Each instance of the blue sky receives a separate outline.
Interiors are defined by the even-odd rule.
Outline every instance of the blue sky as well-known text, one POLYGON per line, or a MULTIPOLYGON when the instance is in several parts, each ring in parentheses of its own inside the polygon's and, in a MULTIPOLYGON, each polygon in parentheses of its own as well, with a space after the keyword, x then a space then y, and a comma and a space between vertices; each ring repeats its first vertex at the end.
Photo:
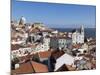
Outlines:
POLYGON ((12 20, 19 20, 21 16, 24 16, 26 18, 26 22, 29 22, 27 23, 32 22, 30 23, 37 22, 42 22, 49 27, 53 27, 57 28, 61 27, 63 28, 67 27, 65 28, 70 27, 79 27, 80 25, 84 25, 86 27, 95 27, 95 22, 96 12, 96 8, 95 6, 85 5, 78 5, 68 4, 64 4, 48 3, 32 2, 28 2, 18 1, 12 0, 12 20))

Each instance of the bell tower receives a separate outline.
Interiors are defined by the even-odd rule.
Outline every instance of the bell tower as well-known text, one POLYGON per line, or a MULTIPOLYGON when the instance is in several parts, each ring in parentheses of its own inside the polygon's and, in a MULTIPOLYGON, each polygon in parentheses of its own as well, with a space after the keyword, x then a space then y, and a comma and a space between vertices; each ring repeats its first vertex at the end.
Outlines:
POLYGON ((19 25, 24 25, 26 21, 26 20, 23 16, 20 18, 19 25))
POLYGON ((84 26, 82 24, 81 29, 81 34, 84 34, 84 26))
POLYGON ((84 43, 84 26, 82 24, 81 29, 81 43, 84 43))

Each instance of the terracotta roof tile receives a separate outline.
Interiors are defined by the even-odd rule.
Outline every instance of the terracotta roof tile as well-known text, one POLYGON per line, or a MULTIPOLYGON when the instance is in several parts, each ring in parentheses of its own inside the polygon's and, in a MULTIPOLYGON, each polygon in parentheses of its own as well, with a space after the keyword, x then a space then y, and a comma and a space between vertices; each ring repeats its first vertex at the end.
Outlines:
POLYGON ((52 55, 55 59, 57 59, 65 53, 64 51, 54 51, 53 50, 52 55))
POLYGON ((44 52, 39 52, 38 54, 40 58, 47 58, 51 56, 51 51, 46 51, 44 52))
POLYGON ((34 71, 30 62, 26 62, 28 63, 21 64, 20 67, 14 70, 12 70, 12 73, 21 74, 29 73, 33 73, 34 71))
POLYGON ((80 48, 81 46, 81 44, 77 44, 72 46, 74 47, 72 48, 80 48))
POLYGON ((18 74, 22 74, 35 73, 48 72, 48 67, 46 65, 39 63, 38 63, 34 61, 28 61, 28 62, 21 64, 20 67, 14 70, 12 70, 12 73, 15 74, 15 73, 18 74))
POLYGON ((31 62, 31 63, 35 72, 39 73, 44 72, 48 72, 48 67, 46 65, 32 61, 31 62))

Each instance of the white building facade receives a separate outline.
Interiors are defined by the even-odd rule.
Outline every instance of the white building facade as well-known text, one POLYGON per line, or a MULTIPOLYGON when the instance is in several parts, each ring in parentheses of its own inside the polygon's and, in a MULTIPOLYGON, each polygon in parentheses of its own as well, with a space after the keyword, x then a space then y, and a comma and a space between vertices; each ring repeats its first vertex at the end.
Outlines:
POLYGON ((65 64, 68 65, 74 65, 74 57, 73 57, 70 55, 66 53, 65 54, 58 58, 56 61, 55 67, 55 71, 61 67, 61 66, 65 64))
POLYGON ((84 43, 84 27, 82 26, 80 30, 80 31, 79 33, 76 29, 76 31, 72 33, 72 43, 75 44, 84 43))
POLYGON ((71 38, 63 37, 59 37, 61 38, 57 37, 57 38, 54 37, 50 39, 50 47, 54 49, 58 49, 62 50, 60 49, 64 48, 62 49, 67 48, 71 45, 72 45, 72 39, 71 38))

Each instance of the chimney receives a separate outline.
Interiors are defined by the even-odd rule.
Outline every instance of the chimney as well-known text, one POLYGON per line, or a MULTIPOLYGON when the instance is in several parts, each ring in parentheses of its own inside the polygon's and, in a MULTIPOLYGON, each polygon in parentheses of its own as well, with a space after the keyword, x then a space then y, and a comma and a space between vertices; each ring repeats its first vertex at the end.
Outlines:
POLYGON ((19 64, 15 64, 15 69, 19 68, 21 66, 19 64))

